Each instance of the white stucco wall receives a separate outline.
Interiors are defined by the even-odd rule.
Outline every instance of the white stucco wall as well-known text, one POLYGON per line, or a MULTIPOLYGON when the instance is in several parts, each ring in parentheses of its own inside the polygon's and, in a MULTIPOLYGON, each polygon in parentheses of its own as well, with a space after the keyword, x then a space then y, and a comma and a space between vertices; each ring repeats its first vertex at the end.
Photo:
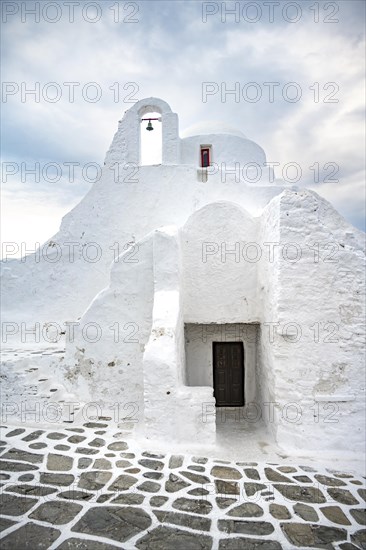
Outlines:
POLYGON ((74 337, 66 339, 66 354, 62 365, 65 383, 71 393, 75 394, 81 402, 96 402, 102 405, 119 407, 118 414, 128 409, 127 404, 132 404, 128 410, 134 410, 134 418, 138 420, 138 428, 142 428, 143 412, 143 354, 151 332, 154 289, 153 282, 153 252, 152 243, 153 235, 149 234, 145 239, 139 242, 139 262, 129 264, 124 261, 131 253, 127 250, 111 268, 109 286, 96 296, 74 329, 74 337))
POLYGON ((152 327, 149 341, 146 346, 143 363, 144 379, 144 421, 146 437, 168 441, 188 441, 197 437, 202 438, 209 444, 215 442, 215 418, 213 414, 203 422, 202 408, 204 403, 213 406, 214 402, 212 387, 188 387, 185 383, 185 366, 183 313, 182 308, 180 243, 177 230, 173 228, 165 228, 154 233, 154 301, 152 327))
MULTIPOLYGON (((184 318, 186 323, 245 323, 258 322, 259 316, 257 293, 257 264, 253 262, 243 262, 242 251, 246 244, 257 240, 257 221, 236 204, 220 201, 204 207, 190 217, 181 233, 182 244, 184 279, 184 318)), ((247 248, 248 256, 251 251, 247 248)))
POLYGON ((156 230, 137 243, 140 254, 137 263, 128 264, 123 261, 130 251, 125 252, 112 267, 109 286, 97 295, 75 327, 73 341, 67 341, 65 358, 61 364, 67 389, 81 401, 99 403, 103 408, 108 407, 118 408, 119 413, 134 413, 135 430, 149 438, 167 440, 184 441, 200 435, 209 443, 215 440, 215 418, 213 414, 203 422, 202 417, 202 404, 214 405, 212 386, 195 388, 185 385, 185 362, 183 317, 181 291, 181 268, 180 241, 177 228, 170 227, 156 230), (98 327, 101 336, 92 342, 94 325, 98 327))
MULTIPOLYGON (((276 343, 271 340, 271 324, 277 320, 278 296, 281 282, 279 276, 278 255, 272 257, 267 253, 263 253, 258 263, 257 272, 258 304, 261 312, 257 358, 257 395, 262 417, 268 427, 275 437, 278 423, 277 410, 274 405, 272 414, 267 403, 276 403, 276 343)), ((280 232, 278 211, 279 198, 275 197, 262 213, 258 230, 258 242, 263 252, 270 249, 263 243, 280 243, 280 232)))
POLYGON ((314 193, 305 190, 297 193, 284 192, 273 204, 278 210, 281 243, 293 243, 292 250, 301 248, 301 259, 296 262, 285 261, 281 254, 278 264, 278 278, 277 311, 275 319, 278 323, 274 345, 275 359, 275 395, 279 406, 277 440, 284 446, 304 447, 304 440, 308 448, 348 450, 351 444, 354 451, 363 452, 363 437, 365 426, 365 332, 364 328, 365 308, 365 266, 364 239, 362 233, 350 226, 334 209, 329 203, 314 193), (292 416, 298 421, 294 423, 287 421, 283 413, 284 407, 291 402, 298 404, 292 408, 292 416), (293 323, 294 339, 283 337, 285 324, 293 323))
POLYGON ((143 413, 142 426, 150 437, 188 440, 197 432, 213 442, 215 430, 213 414, 208 425, 202 422, 202 404, 213 403, 211 345, 218 336, 211 332, 214 325, 241 326, 254 331, 260 322, 258 344, 250 337, 243 338, 246 356, 246 401, 258 403, 264 419, 283 448, 328 450, 334 448, 346 451, 351 440, 357 449, 362 443, 361 435, 364 425, 364 357, 362 332, 364 284, 363 278, 364 256, 361 234, 351 229, 328 203, 312 192, 285 192, 271 202, 258 220, 254 219, 237 205, 221 201, 204 207, 190 217, 181 229, 171 228, 156 230, 138 243, 142 258, 132 266, 122 262, 112 267, 110 286, 97 296, 81 319, 81 325, 96 320, 106 331, 115 317, 125 324, 133 319, 139 326, 139 342, 132 345, 113 341, 111 336, 105 341, 86 345, 80 332, 68 350, 66 370, 70 388, 76 388, 86 399, 108 401, 134 399, 143 413), (221 243, 231 244, 257 243, 263 251, 259 261, 249 262, 240 254, 221 255, 221 243), (207 258, 207 262, 202 261, 202 243, 207 239, 220 245, 207 258), (326 246, 339 244, 337 262, 324 261, 332 250, 326 246), (318 238, 324 256, 314 263, 314 238, 318 238), (203 344, 197 324, 208 324, 207 342, 203 344), (336 341, 329 341, 329 323, 337 323, 336 341), (291 332, 283 332, 289 325, 302 333, 294 342, 291 332), (302 255, 297 262, 288 260, 299 247, 302 255), (265 253, 268 243, 275 244, 272 257, 265 253), (320 326, 320 341, 314 340, 314 326, 320 326), (184 336, 189 340, 184 350, 184 336))
MULTIPOLYGON (((134 168, 122 169, 120 178, 115 182, 113 171, 104 166, 102 179, 96 183, 82 201, 63 218, 59 232, 48 241, 38 254, 31 254, 21 261, 2 262, 2 308, 4 321, 32 320, 43 322, 74 320, 82 315, 96 294, 108 285, 111 262, 122 253, 127 243, 136 242, 158 227, 174 224, 180 227, 186 222, 190 215, 204 206, 216 201, 225 200, 240 206, 253 215, 258 216, 267 203, 280 192, 281 188, 276 186, 256 187, 236 182, 234 175, 224 184, 219 174, 211 175, 207 183, 197 181, 197 166, 164 166, 141 166, 135 174, 134 168), (22 309, 17 308, 19 303, 23 305, 22 309)), ((139 253, 136 248, 133 259, 138 258, 139 253)))
POLYGON ((211 160, 217 164, 226 163, 228 167, 233 167, 237 162, 242 166, 248 163, 256 163, 261 166, 265 166, 266 157, 262 148, 254 142, 245 138, 240 137, 227 134, 209 134, 185 138, 181 140, 181 164, 187 164, 200 165, 200 145, 208 146, 212 146, 212 156, 211 160))
MULTIPOLYGON (((46 245, 47 254, 32 254, 24 260, 2 264, 3 321, 55 322, 78 321, 72 341, 69 337, 64 367, 66 384, 82 399, 115 403, 136 402, 151 436, 189 438, 198 432, 214 438, 214 425, 200 425, 200 405, 213 400, 208 368, 199 373, 185 370, 184 324, 260 324, 255 375, 248 380, 249 395, 258 401, 268 425, 283 448, 348 450, 349 446, 361 451, 365 417, 364 339, 365 289, 364 235, 345 221, 329 203, 311 191, 286 190, 272 184, 250 185, 231 176, 224 182, 220 173, 209 174, 207 182, 199 181, 197 170, 197 151, 200 144, 209 144, 210 134, 179 140, 177 117, 165 102, 150 97, 132 107, 125 115, 107 154, 102 176, 86 196, 63 220, 59 231, 46 245), (140 117, 149 110, 160 112, 163 120, 163 165, 139 168, 140 117), (83 333, 86 325, 97 325, 103 335, 92 342, 83 333), (99 254, 95 262, 86 252, 93 243, 99 254), (113 169, 115 163, 122 163, 118 177, 113 169), (290 323, 296 334, 295 340, 287 331, 290 323), (261 252, 260 258, 252 259, 257 246, 261 252), (300 251, 300 257, 293 261, 295 251, 300 251)), ((263 151, 244 138, 228 134, 212 137, 215 155, 229 162, 264 160, 263 151)), ((248 357, 255 356, 251 346, 248 357)))

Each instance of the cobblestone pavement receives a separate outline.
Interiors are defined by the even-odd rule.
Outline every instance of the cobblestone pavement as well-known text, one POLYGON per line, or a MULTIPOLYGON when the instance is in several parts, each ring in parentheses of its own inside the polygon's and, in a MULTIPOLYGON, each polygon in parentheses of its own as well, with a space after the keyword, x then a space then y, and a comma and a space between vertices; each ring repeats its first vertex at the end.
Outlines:
POLYGON ((366 492, 363 478, 351 472, 339 472, 328 469, 299 465, 223 461, 188 455, 159 454, 140 450, 135 443, 103 421, 85 423, 82 427, 64 427, 52 430, 48 429, 2 427, 0 466, 1 496, 0 549, 19 549, 102 550, 118 548, 148 550, 238 550, 245 549, 274 550, 298 548, 321 548, 343 550, 366 548, 365 507, 366 492))

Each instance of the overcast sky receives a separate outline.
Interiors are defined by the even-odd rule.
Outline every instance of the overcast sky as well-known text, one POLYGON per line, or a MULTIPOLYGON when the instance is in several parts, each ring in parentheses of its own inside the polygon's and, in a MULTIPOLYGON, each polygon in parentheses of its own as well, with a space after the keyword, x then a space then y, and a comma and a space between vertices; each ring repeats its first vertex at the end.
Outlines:
MULTIPOLYGON (((120 118, 135 100, 153 96, 165 99, 179 116, 181 131, 201 121, 219 120, 238 128, 264 148, 268 161, 281 163, 275 174, 280 178, 286 163, 296 162, 303 170, 299 184, 314 188, 329 200, 355 227, 364 228, 365 207, 364 174, 364 33, 365 3, 361 1, 236 2, 164 1, 147 0, 135 2, 2 2, 2 137, 3 182, 2 187, 3 241, 43 242, 58 230, 61 219, 85 194, 91 185, 77 169, 75 181, 70 181, 67 162, 77 162, 82 167, 89 162, 102 164, 120 118), (51 183, 54 172, 51 167, 43 178, 42 171, 48 163, 60 164, 61 179, 51 183), (25 169, 33 169, 36 162, 40 163, 40 177, 25 173, 25 169), (203 96, 204 83, 208 83, 213 95, 203 96), (38 4, 40 12, 39 23, 31 12, 38 4), (24 92, 39 86, 39 97, 24 92), (74 82, 74 100, 70 100, 72 94, 70 82, 74 82), (237 96, 224 91, 237 89, 237 96), (319 182, 314 182, 317 166, 319 182)), ((86 176, 93 180, 94 172, 90 169, 86 176)))

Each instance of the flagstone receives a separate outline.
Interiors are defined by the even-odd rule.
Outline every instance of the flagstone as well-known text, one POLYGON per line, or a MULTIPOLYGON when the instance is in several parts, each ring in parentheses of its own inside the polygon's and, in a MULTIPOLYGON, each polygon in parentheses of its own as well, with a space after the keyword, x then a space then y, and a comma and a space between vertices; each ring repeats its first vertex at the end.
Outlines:
POLYGON ((244 550, 248 549, 253 550, 280 550, 283 548, 279 542, 271 540, 256 539, 243 537, 238 538, 222 539, 219 542, 219 550, 244 550))
POLYGON ((346 484, 345 482, 340 479, 323 475, 317 474, 314 475, 315 479, 320 483, 324 485, 331 486, 345 486, 346 484))
POLYGON ((70 474, 54 473, 41 473, 40 476, 40 482, 42 483, 54 485, 59 486, 67 486, 72 484, 74 480, 74 476, 70 474))
POLYGON ((193 533, 176 528, 173 528, 165 526, 160 526, 151 531, 136 542, 135 545, 138 550, 192 550, 211 550, 212 546, 212 537, 205 535, 193 533))
POLYGON ((121 475, 109 486, 108 490, 111 491, 121 491, 129 489, 130 487, 139 481, 136 477, 129 475, 127 475, 123 474, 125 475, 121 475))
POLYGON ((8 451, 1 456, 2 460, 12 460, 29 462, 33 464, 37 464, 42 462, 44 458, 44 454, 29 453, 31 452, 21 450, 13 448, 8 451))
POLYGON ((223 466, 214 466, 211 471, 211 475, 213 475, 213 476, 221 479, 238 480, 242 478, 242 475, 237 469, 229 467, 223 466))
POLYGON ((32 496, 39 497, 44 496, 55 493, 57 490, 56 488, 43 486, 39 485, 34 485, 25 484, 21 485, 11 485, 6 487, 6 491, 28 496, 32 496))
POLYGON ((274 529, 273 525, 271 523, 263 521, 248 521, 228 520, 224 519, 218 521, 218 526, 219 530, 229 534, 232 533, 239 534, 243 534, 255 536, 264 536, 273 533, 274 529))
POLYGON ((83 472, 80 477, 80 479, 78 483, 78 487, 82 489, 91 490, 98 490, 102 489, 111 478, 112 477, 112 473, 108 471, 102 471, 98 470, 98 471, 92 470, 94 471, 83 472))
POLYGON ((308 486, 304 487, 297 485, 290 485, 292 486, 282 484, 277 486, 277 484, 273 487, 278 491, 287 499, 295 501, 310 503, 325 503, 326 501, 325 497, 319 489, 315 487, 308 486))
POLYGON ((312 507, 306 504, 300 503, 298 503, 294 505, 294 510, 295 514, 299 516, 305 521, 312 522, 316 522, 319 518, 317 513, 315 509, 312 507))
POLYGON ((211 520, 207 518, 184 513, 173 512, 158 510, 154 510, 154 513, 161 523, 168 523, 184 527, 188 527, 192 529, 196 529, 202 531, 209 531, 211 527, 211 520))
POLYGON ((109 444, 107 448, 110 450, 115 451, 122 451, 127 449, 128 447, 127 443, 123 441, 119 441, 117 442, 116 442, 109 444))
POLYGON ((182 455, 173 455, 170 457, 169 464, 169 469, 174 469, 179 468, 182 466, 184 458, 182 455))
POLYGON ((27 523, 19 528, 5 536, 1 541, 1 550, 34 550, 35 548, 38 550, 47 550, 60 535, 61 531, 52 527, 48 527, 33 523, 27 523))
POLYGON ((319 545, 329 545, 329 543, 333 543, 347 539, 347 531, 344 529, 322 525, 306 524, 294 523, 288 522, 290 523, 281 524, 281 527, 288 540, 297 547, 307 547, 319 548, 319 545))
POLYGON ((282 519, 280 520, 286 519, 290 519, 291 515, 289 511, 286 506, 277 504, 272 502, 269 506, 269 510, 271 515, 276 519, 282 519))
POLYGON ((345 515, 339 506, 327 506, 325 507, 321 507, 320 509, 321 511, 328 520, 334 523, 342 525, 351 525, 350 521, 345 515))
POLYGON ((235 507, 228 512, 227 515, 237 517, 259 517, 264 514, 263 510, 258 504, 254 503, 247 502, 235 507))
POLYGON ((89 534, 96 536, 109 538, 123 543, 140 532, 149 528, 152 522, 151 517, 143 510, 135 507, 99 506, 88 510, 71 529, 74 532, 89 534))
POLYGON ((260 480, 259 472, 256 469, 252 468, 245 468, 244 471, 246 475, 249 479, 258 480, 260 480))
POLYGON ((56 550, 118 550, 119 547, 103 542, 87 539, 70 538, 65 541, 59 546, 58 545, 56 550))
POLYGON ((23 496, 17 496, 13 494, 4 492, 0 494, 0 515, 15 516, 19 516, 24 514, 30 510, 38 501, 34 498, 27 498, 23 496))
POLYGON ((352 509, 351 508, 350 513, 357 522, 358 523, 361 525, 366 525, 366 510, 364 509, 352 509))
POLYGON ((210 512, 212 508, 212 504, 208 501, 203 499, 193 499, 182 497, 175 500, 172 504, 173 507, 182 511, 189 512, 206 515, 210 512))
POLYGON ((49 501, 42 504, 29 515, 30 519, 33 519, 50 523, 54 525, 62 525, 70 522, 82 510, 82 506, 73 502, 68 502, 59 500, 61 501, 49 501))
POLYGON ((171 493, 179 491, 185 488, 190 486, 190 483, 189 483, 185 481, 181 478, 174 474, 170 474, 168 479, 165 484, 165 489, 166 491, 171 493))
POLYGON ((47 469, 53 471, 68 471, 72 469, 73 463, 73 457, 69 456, 62 455, 50 453, 47 459, 47 469))
POLYGON ((219 495, 235 495, 240 493, 240 491, 239 486, 237 482, 232 482, 220 480, 215 480, 216 492, 219 495))

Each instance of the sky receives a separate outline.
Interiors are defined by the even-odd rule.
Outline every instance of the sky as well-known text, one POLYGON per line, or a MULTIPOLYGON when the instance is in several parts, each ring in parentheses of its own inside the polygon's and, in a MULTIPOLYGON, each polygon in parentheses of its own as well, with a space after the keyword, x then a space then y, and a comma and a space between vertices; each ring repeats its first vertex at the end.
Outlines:
POLYGON ((297 185, 312 188, 332 203, 350 223, 364 231, 365 209, 365 137, 364 133, 365 61, 365 2, 356 0, 324 1, 276 1, 203 2, 196 0, 165 0, 79 2, 2 2, 1 44, 2 48, 2 123, 2 240, 31 249, 57 232, 62 217, 82 199, 96 178, 123 113, 137 100, 151 96, 163 98, 179 116, 181 132, 203 121, 220 121, 239 130, 266 150, 267 161, 276 163, 276 178, 294 178, 297 174, 286 168, 289 164, 299 166, 302 173, 297 185))

